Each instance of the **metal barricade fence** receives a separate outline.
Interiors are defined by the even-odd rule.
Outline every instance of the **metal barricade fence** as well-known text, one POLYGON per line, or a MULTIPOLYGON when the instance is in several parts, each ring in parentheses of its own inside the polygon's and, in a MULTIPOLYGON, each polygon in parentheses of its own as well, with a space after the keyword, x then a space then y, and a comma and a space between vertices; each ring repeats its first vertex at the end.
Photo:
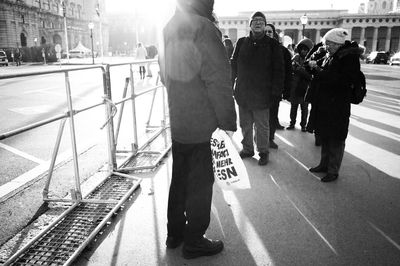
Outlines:
POLYGON ((8 259, 5 265, 15 264, 20 265, 30 264, 49 265, 69 265, 80 253, 96 235, 111 217, 140 185, 141 179, 128 173, 136 170, 153 169, 167 153, 171 146, 168 130, 164 87, 159 84, 159 76, 155 86, 151 86, 138 93, 135 92, 135 87, 133 65, 144 63, 154 63, 156 60, 145 60, 147 61, 74 68, 66 70, 59 70, 0 76, 0 79, 6 79, 31 76, 64 73, 65 86, 68 108, 67 112, 11 131, 0 134, 0 140, 8 138, 53 122, 60 121, 58 132, 43 193, 44 202, 53 201, 71 202, 73 205, 24 247, 8 259), (78 114, 103 105, 105 109, 105 122, 102 127, 107 129, 107 148, 108 163, 107 176, 102 183, 91 191, 83 199, 79 172, 75 122, 74 117, 78 114), (67 118, 70 125, 71 145, 73 158, 75 187, 71 194, 71 199, 59 198, 52 198, 48 196, 50 182, 54 169, 65 125, 67 118), (103 101, 80 109, 73 109, 69 73, 73 71, 84 71, 89 69, 100 69, 102 73, 103 101), (146 131, 151 128, 150 122, 157 90, 161 90, 162 120, 156 131, 141 145, 139 145, 138 134, 136 104, 137 98, 153 92, 148 120, 146 124, 146 131), (133 139, 130 150, 122 151, 126 158, 118 165, 117 154, 122 152, 117 150, 117 142, 121 127, 124 108, 127 101, 131 101, 132 107, 132 113, 133 139), (126 78, 122 99, 112 102, 111 75, 111 69, 119 66, 129 66, 129 78, 126 78), (148 160, 151 164, 134 166, 138 162, 137 157, 156 157, 148 160), (117 106, 121 106, 117 122, 117 128, 114 130, 114 117, 117 113, 117 106), (153 144, 158 137, 162 137, 162 144, 153 144), (129 83, 131 91, 130 96, 126 97, 129 83), (153 151, 155 145, 162 151, 153 151))

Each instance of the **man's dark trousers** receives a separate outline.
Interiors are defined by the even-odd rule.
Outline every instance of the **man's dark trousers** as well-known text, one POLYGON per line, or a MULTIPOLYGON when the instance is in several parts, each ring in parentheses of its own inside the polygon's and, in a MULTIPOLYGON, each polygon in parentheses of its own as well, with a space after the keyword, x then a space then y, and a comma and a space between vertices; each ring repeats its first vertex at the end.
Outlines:
POLYGON ((168 236, 180 238, 184 237, 185 243, 190 243, 202 238, 209 226, 214 178, 212 166, 212 159, 211 155, 210 142, 195 144, 183 144, 172 140, 172 155, 173 159, 172 176, 169 193, 168 208, 168 212, 167 216, 168 220, 168 236))
POLYGON ((271 101, 270 111, 269 124, 270 127, 268 128, 270 129, 269 140, 274 140, 274 136, 276 131, 276 129, 279 124, 278 114, 280 101, 282 99, 278 98, 273 98, 271 101))

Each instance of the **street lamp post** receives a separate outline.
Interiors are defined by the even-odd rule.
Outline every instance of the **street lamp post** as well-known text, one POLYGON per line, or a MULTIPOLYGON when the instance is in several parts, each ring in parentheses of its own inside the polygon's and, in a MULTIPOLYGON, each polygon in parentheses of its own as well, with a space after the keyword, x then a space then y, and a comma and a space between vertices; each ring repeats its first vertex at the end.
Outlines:
POLYGON ((95 23, 91 22, 88 25, 88 26, 90 30, 91 46, 92 62, 92 64, 94 64, 94 60, 93 45, 93 32, 94 24, 95 23))
POLYGON ((303 27, 302 30, 302 36, 304 40, 305 37, 305 27, 308 21, 308 18, 306 14, 304 14, 304 15, 300 17, 300 20, 303 27))

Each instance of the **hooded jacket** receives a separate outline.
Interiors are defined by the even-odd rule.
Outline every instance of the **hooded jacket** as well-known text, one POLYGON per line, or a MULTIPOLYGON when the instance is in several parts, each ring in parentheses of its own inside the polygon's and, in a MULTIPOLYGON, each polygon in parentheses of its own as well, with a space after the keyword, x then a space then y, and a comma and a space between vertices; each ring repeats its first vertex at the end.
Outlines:
POLYGON ((316 133, 323 137, 327 137, 339 140, 344 140, 347 138, 351 106, 350 102, 351 96, 351 92, 350 85, 353 80, 357 79, 360 68, 360 56, 364 50, 360 49, 357 43, 346 41, 344 45, 334 54, 326 57, 322 65, 322 70, 314 76, 315 87, 316 86, 312 101, 313 109, 315 108, 315 115, 314 120, 316 133))
POLYGON ((249 110, 257 110, 269 108, 273 97, 280 97, 284 86, 284 80, 285 74, 283 57, 283 53, 281 48, 279 42, 265 35, 260 39, 253 38, 252 33, 247 37, 240 38, 237 43, 231 59, 232 75, 232 80, 236 82, 234 95, 238 105, 249 110))
POLYGON ((221 38, 221 33, 210 20, 206 17, 195 14, 195 8, 188 12, 177 10, 174 15, 165 27, 163 32, 164 40, 163 51, 160 51, 160 64, 162 80, 167 89, 172 139, 180 143, 186 144, 201 143, 209 141, 214 130, 218 127, 223 130, 236 131, 236 115, 230 79, 230 65, 221 38))

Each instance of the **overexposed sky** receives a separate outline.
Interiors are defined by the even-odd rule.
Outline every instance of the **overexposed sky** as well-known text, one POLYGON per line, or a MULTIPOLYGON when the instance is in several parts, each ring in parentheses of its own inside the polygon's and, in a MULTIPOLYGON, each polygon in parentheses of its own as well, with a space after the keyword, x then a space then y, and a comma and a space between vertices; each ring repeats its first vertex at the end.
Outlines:
MULTIPOLYGON (((366 4, 369 0, 215 0, 215 11, 218 16, 230 15, 234 15, 242 11, 254 11, 258 10, 262 11, 275 10, 299 10, 322 9, 346 9, 350 12, 357 12, 359 4, 363 2, 366 4)), ((136 9, 151 14, 157 14, 168 13, 175 8, 175 0, 105 0, 107 12, 113 13, 134 11, 136 9)))

